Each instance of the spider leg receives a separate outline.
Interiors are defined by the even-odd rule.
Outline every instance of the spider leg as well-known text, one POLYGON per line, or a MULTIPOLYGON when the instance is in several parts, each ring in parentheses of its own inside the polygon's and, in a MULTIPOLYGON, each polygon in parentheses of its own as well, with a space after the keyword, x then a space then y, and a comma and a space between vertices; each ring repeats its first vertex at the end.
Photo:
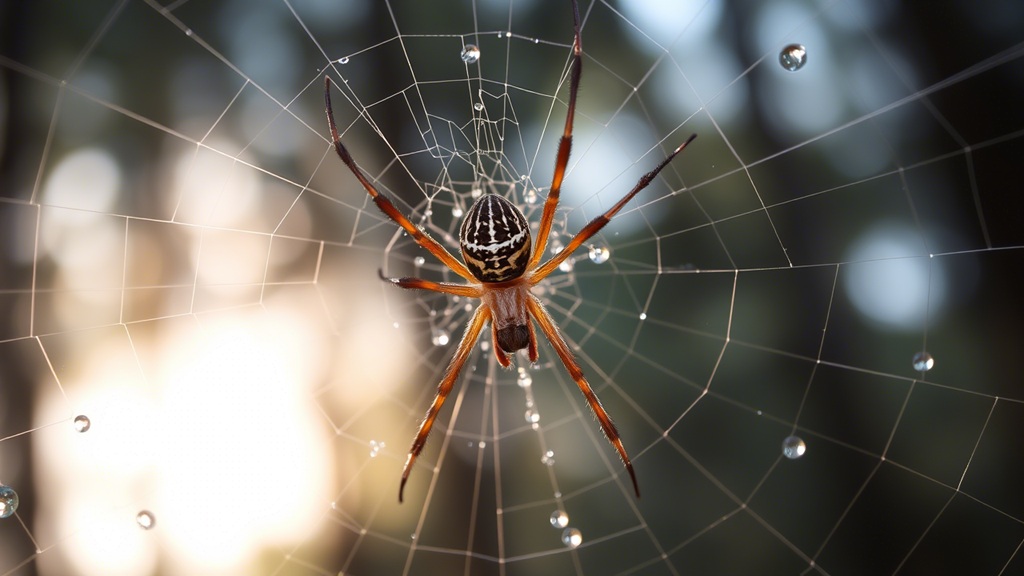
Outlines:
POLYGON ((404 467, 399 490, 399 503, 403 500, 404 488, 414 462, 422 451, 437 416, 451 390, 461 370, 469 356, 484 325, 491 318, 491 312, 488 306, 481 304, 475 312, 467 327, 455 353, 447 368, 444 376, 439 384, 433 402, 426 415, 413 441, 404 467))
POLYGON ((534 247, 534 251, 527 268, 532 269, 538 265, 544 252, 559 200, 560 191, 570 155, 573 133, 573 124, 582 66, 582 53, 579 8, 576 0, 571 0, 574 19, 574 37, 568 109, 562 137, 559 142, 556 162, 552 181, 543 210, 534 247))
POLYGON ((393 221, 400 225, 418 244, 427 250, 458 275, 471 282, 477 281, 463 263, 455 258, 440 244, 417 227, 404 215, 400 212, 388 198, 380 193, 356 164, 346 147, 342 144, 336 125, 331 104, 330 91, 331 84, 329 76, 325 76, 325 90, 324 94, 327 113, 333 144, 338 155, 364 188, 381 211, 393 221))
POLYGON ((465 297, 478 298, 482 295, 482 289, 476 285, 467 285, 443 282, 435 282, 414 277, 402 277, 396 278, 384 276, 382 272, 378 269, 378 275, 380 279, 405 289, 417 289, 448 294, 465 297))
POLYGON ((528 310, 540 326, 541 329, 553 346, 557 354, 585 397, 591 409, 599 422, 606 437, 618 453, 632 481, 636 495, 639 499, 640 494, 635 474, 629 457, 626 452, 617 429, 583 374, 582 370, 565 341, 560 334, 557 327, 538 299, 532 295, 527 302, 528 310))
POLYGON ((561 251, 534 271, 529 280, 531 284, 536 284, 552 272, 578 248, 587 240, 603 228, 619 210, 637 194, 648 186, 658 174, 662 170, 691 142, 697 137, 693 134, 653 169, 642 176, 630 192, 603 214, 593 219, 573 237, 561 251))

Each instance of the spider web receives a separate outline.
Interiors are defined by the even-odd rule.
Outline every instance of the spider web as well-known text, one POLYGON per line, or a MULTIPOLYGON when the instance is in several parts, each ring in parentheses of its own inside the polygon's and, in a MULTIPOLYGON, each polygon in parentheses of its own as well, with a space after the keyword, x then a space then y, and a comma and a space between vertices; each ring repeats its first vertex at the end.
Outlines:
POLYGON ((342 136, 363 169, 417 223, 454 251, 459 217, 481 192, 505 194, 538 221, 566 109, 572 14, 562 2, 179 1, 47 2, 4 5, 0 85, 3 102, 0 289, 0 484, 20 497, 16 513, 0 521, 0 574, 707 574, 1024 573, 1023 389, 1012 359, 1022 351, 1020 183, 1024 15, 1015 3, 903 6, 879 2, 582 3, 584 66, 573 152, 551 240, 555 251, 692 132, 700 136, 654 183, 539 288, 632 455, 643 497, 639 499, 571 379, 545 342, 538 365, 499 369, 484 338, 477 344, 407 485, 404 505, 396 497, 405 452, 475 302, 387 287, 376 273, 459 281, 379 213, 330 148, 322 108, 323 74, 335 79, 334 106, 342 136), (807 48, 804 67, 787 71, 779 55, 794 42, 807 48), (461 57, 469 44, 479 48, 478 61, 461 57))

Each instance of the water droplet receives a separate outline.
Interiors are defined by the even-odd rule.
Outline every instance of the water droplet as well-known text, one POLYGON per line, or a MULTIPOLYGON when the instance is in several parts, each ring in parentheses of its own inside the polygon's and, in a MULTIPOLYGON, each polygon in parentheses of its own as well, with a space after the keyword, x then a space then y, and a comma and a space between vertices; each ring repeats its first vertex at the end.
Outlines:
POLYGON ((147 510, 141 510, 136 516, 136 523, 142 528, 146 530, 152 529, 155 525, 156 521, 153 513, 147 510))
POLYGON ((559 264, 559 270, 565 273, 568 273, 572 271, 574 267, 574 261, 571 259, 567 259, 559 264))
POLYGON ((519 387, 524 388, 529 388, 532 384, 532 379, 529 375, 524 368, 519 368, 517 383, 519 387))
POLYGON ((550 250, 552 254, 558 254, 564 249, 564 245, 552 235, 550 242, 550 250))
POLYGON ((372 439, 369 444, 370 444, 370 457, 375 458, 381 450, 385 448, 386 444, 382 441, 378 442, 372 439))
POLYGON ((87 416, 83 415, 79 415, 74 418, 73 423, 74 427, 77 432, 83 433, 89 430, 91 426, 91 421, 87 416))
POLYGON ((478 188, 475 188, 471 190, 470 194, 472 198, 477 199, 481 197, 483 193, 482 189, 478 188))
POLYGON ((804 455, 806 451, 806 444, 799 436, 787 436, 782 443, 782 449, 784 456, 790 459, 797 459, 804 455))
POLYGON ((577 528, 567 528, 562 532, 562 536, 561 538, 564 545, 570 548, 577 548, 582 542, 582 533, 577 528))
POLYGON ((458 218, 462 217, 464 213, 463 209, 459 206, 454 206, 452 209, 452 216, 456 218, 458 218))
POLYGON ((524 200, 526 203, 531 205, 536 203, 538 197, 536 192, 537 191, 531 188, 526 190, 524 194, 524 200))
POLYGON ((483 449, 486 448, 486 442, 482 441, 478 444, 479 449, 483 449))
POLYGON ((5 485, 0 485, 0 519, 7 518, 13 515, 17 510, 19 502, 19 497, 14 489, 5 485))
POLYGON ((555 462, 554 457, 554 452, 551 450, 547 450, 542 457, 541 462, 548 466, 553 466, 555 462))
POLYGON ((478 111, 483 111, 484 107, 483 103, 478 102, 473 105, 474 110, 480 112, 478 111))
POLYGON ((641 312, 639 316, 639 319, 642 320, 646 320, 647 316, 648 315, 644 312, 641 312))
POLYGON ((540 41, 539 38, 534 38, 533 41, 534 44, 539 44, 540 41))
POLYGON ((338 64, 344 65, 348 63, 349 63, 350 60, 348 56, 340 58, 337 61, 338 64))
POLYGON ((394 322, 393 325, 394 328, 397 329, 399 328, 399 324, 398 322, 394 322))
POLYGON ((807 52, 804 46, 799 44, 790 44, 783 48, 779 55, 779 61, 783 68, 789 71, 797 71, 805 65, 807 60, 807 52))
POLYGON ((922 351, 915 354, 912 359, 913 369, 919 372, 925 372, 931 370, 934 366, 935 362, 933 357, 927 352, 922 351))
POLYGON ((422 267, 425 263, 425 258, 421 256, 418 256, 414 258, 413 262, 415 267, 422 267))
POLYGON ((589 259, 596 264, 601 264, 606 262, 610 257, 610 251, 607 247, 599 245, 592 245, 589 250, 589 259))
POLYGON ((462 49, 460 57, 464 63, 471 64, 476 63, 479 59, 481 54, 480 50, 476 45, 468 44, 462 49))
POLYGON ((489 351, 490 347, 490 342, 489 342, 485 340, 483 341, 482 341, 480 346, 482 351, 487 352, 485 351, 489 351))
POLYGON ((504 32, 500 31, 498 33, 497 31, 497 36, 499 39, 504 37, 504 32))
POLYGON ((431 342, 436 346, 444 346, 449 343, 450 339, 448 332, 442 329, 435 329, 432 331, 432 335, 431 342))
POLYGON ((550 523, 552 527, 559 528, 564 528, 568 525, 569 519, 568 514, 561 510, 557 510, 551 513, 550 519, 550 523))
POLYGON ((539 412, 532 409, 532 408, 525 411, 525 418, 526 422, 531 423, 535 423, 539 422, 540 418, 539 412))
POLYGON ((186 37, 187 36, 191 37, 193 34, 193 33, 192 29, 189 28, 185 30, 186 37))

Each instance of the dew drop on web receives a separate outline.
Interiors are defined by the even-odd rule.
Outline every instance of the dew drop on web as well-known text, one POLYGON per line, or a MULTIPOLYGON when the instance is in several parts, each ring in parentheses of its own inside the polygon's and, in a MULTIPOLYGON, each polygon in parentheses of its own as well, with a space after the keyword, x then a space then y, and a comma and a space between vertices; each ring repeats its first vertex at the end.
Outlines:
POLYGON ((562 541, 564 545, 570 548, 576 548, 583 542, 582 533, 577 528, 566 528, 562 534, 562 541))
POLYGON ((552 527, 561 529, 566 527, 569 521, 569 517, 567 513, 561 510, 557 510, 551 513, 550 519, 550 523, 552 527))
POLYGON ((435 329, 432 333, 431 342, 436 346, 444 346, 448 344, 450 340, 450 336, 448 332, 442 329, 435 329))
POLYGON ((542 457, 541 462, 548 466, 553 466, 555 462, 554 457, 554 452, 551 450, 547 450, 542 457))
POLYGON ((0 485, 0 519, 7 518, 13 515, 17 510, 19 502, 19 498, 17 492, 9 486, 4 485, 0 485))
POLYGON ((600 245, 592 245, 589 250, 589 259, 596 264, 601 264, 607 262, 610 257, 610 251, 607 247, 600 245))
POLYGON ((73 423, 74 427, 77 432, 83 433, 89 430, 91 426, 91 421, 87 416, 83 415, 79 415, 74 418, 73 423))
POLYGON ((146 530, 152 529, 155 525, 156 521, 153 513, 147 510, 141 510, 136 516, 136 523, 142 528, 146 530))
POLYGON ((782 447, 783 454, 786 458, 793 459, 797 459, 804 455, 806 451, 806 444, 799 436, 788 436, 783 440, 782 447))
POLYGON ((807 58, 807 52, 805 46, 798 44, 790 44, 783 48, 779 55, 779 61, 784 69, 794 72, 800 69, 806 64, 807 58))
POLYGON ((933 357, 927 352, 922 351, 915 354, 912 359, 912 364, 915 371, 924 372, 931 370, 934 366, 935 362, 933 357))
POLYGON ((379 453, 386 445, 383 441, 379 442, 371 439, 370 444, 370 457, 375 458, 379 453))
POLYGON ((540 418, 539 412, 531 408, 525 411, 525 418, 526 422, 533 424, 539 422, 540 418))
POLYGON ((522 388, 529 388, 532 384, 532 380, 531 376, 527 373, 525 369, 520 368, 518 374, 517 384, 522 388))
POLYGON ((462 49, 460 57, 464 63, 471 64, 476 63, 479 59, 481 54, 479 49, 476 45, 468 44, 462 49))

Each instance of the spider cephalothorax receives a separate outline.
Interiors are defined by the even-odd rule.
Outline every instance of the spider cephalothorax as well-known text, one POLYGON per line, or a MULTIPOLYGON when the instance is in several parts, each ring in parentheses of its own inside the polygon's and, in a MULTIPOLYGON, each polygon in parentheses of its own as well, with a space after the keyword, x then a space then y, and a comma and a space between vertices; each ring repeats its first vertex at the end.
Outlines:
POLYGON ((562 250, 545 262, 541 262, 555 214, 571 148, 573 123, 582 67, 579 9, 576 0, 571 0, 574 22, 574 37, 567 116, 559 144, 554 173, 537 230, 535 246, 531 238, 529 224, 521 211, 507 199, 491 194, 483 196, 470 208, 460 229, 460 245, 465 263, 459 261, 445 248, 416 226, 379 192, 357 165, 341 141, 331 109, 329 77, 325 78, 325 101, 333 145, 338 155, 384 214, 401 226, 416 242, 469 284, 435 282, 418 278, 384 278, 399 287, 426 290, 481 300, 438 387, 434 399, 413 441, 403 471, 399 492, 399 502, 412 466, 422 450, 436 418, 486 324, 490 321, 495 357, 504 368, 511 365, 511 354, 524 349, 530 362, 537 362, 538 354, 534 322, 539 327, 587 400, 605 435, 621 458, 639 498, 639 490, 632 464, 616 428, 585 377, 582 370, 551 317, 531 289, 551 273, 577 249, 598 232, 678 154, 696 135, 691 136, 649 172, 642 176, 632 190, 573 236, 562 250))

